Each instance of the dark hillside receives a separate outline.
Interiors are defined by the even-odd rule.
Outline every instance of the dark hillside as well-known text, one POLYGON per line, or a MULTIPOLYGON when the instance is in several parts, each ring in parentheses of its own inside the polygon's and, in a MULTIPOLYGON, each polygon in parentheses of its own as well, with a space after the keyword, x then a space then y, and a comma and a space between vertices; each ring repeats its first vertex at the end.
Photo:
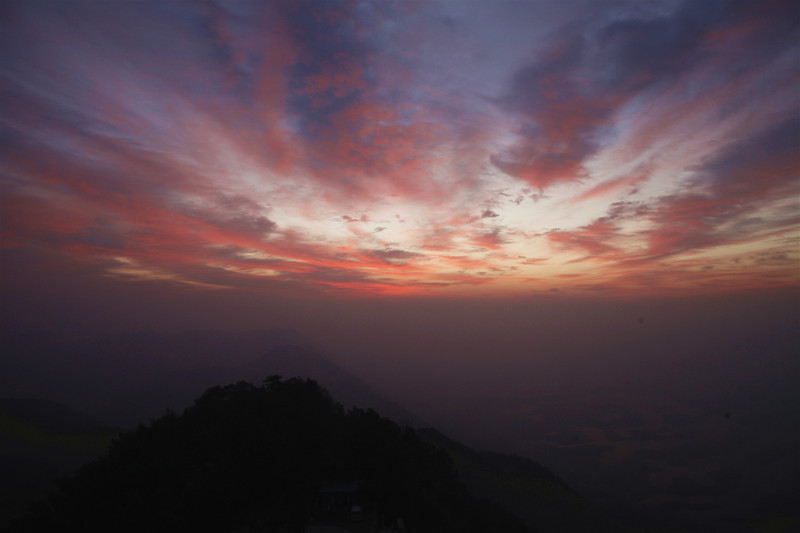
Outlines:
POLYGON ((83 466, 73 477, 58 482, 59 490, 35 507, 9 531, 75 530, 84 531, 300 531, 309 522, 348 524, 348 528, 387 527, 402 520, 407 531, 523 533, 532 530, 495 505, 477 500, 460 483, 449 456, 440 448, 422 440, 414 430, 402 427, 370 410, 352 409, 347 412, 313 381, 296 379, 285 380, 274 375, 258 387, 245 382, 210 389, 182 414, 170 413, 134 431, 123 433, 112 443, 107 456, 83 466), (353 525, 352 505, 361 506, 360 521, 353 525), (330 487, 340 487, 333 498, 330 487))
POLYGON ((576 493, 549 470, 535 462, 518 456, 482 451, 476 451, 432 429, 422 429, 419 434, 427 441, 446 450, 452 459, 461 481, 477 496, 502 505, 539 532, 572 532, 595 531, 619 532, 627 529, 576 493))
POLYGON ((216 384, 258 380, 272 374, 308 377, 324 383, 346 407, 372 408, 401 423, 420 427, 416 417, 328 359, 309 341, 293 330, 274 329, 261 331, 238 332, 194 331, 177 334, 131 333, 79 339, 42 332, 0 336, 7 358, 0 376, 0 391, 15 398, 0 399, 0 529, 26 508, 29 502, 44 495, 55 477, 66 475, 105 452, 112 436, 120 430, 105 427, 130 429, 164 413, 167 408, 180 412, 192 403, 198 393, 216 384))
POLYGON ((116 432, 96 419, 57 403, 43 400, 2 398, 0 402, 0 529, 19 515, 28 503, 45 495, 46 491, 54 487, 52 483, 54 478, 68 474, 80 466, 104 453, 116 432))

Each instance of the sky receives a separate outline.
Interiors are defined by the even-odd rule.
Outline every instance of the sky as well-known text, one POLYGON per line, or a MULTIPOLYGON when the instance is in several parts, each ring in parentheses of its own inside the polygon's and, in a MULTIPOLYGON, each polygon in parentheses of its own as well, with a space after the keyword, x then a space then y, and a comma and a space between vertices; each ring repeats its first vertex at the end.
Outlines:
POLYGON ((800 34, 797 3, 786 1, 484 1, 56 2, 3 2, 1 10, 0 247, 6 299, 57 298, 63 287, 89 298, 118 291, 133 299, 176 290, 185 295, 210 294, 232 303, 271 294, 291 299, 514 297, 559 294, 596 298, 718 294, 796 288, 800 279, 800 149, 800 34))

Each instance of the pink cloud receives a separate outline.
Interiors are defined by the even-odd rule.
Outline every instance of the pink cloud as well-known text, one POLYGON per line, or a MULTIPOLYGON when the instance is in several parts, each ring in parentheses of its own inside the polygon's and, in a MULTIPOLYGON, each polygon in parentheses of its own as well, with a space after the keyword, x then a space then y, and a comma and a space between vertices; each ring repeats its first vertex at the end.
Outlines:
POLYGON ((493 250, 501 249, 503 245, 507 243, 507 240, 500 228, 494 228, 492 229, 482 230, 471 235, 471 242, 478 246, 487 248, 493 250))
POLYGON ((609 220, 599 219, 592 223, 576 230, 570 231, 555 230, 547 233, 548 240, 564 250, 577 250, 588 255, 582 259, 597 261, 611 261, 619 259, 622 253, 619 248, 611 244, 621 236, 615 223, 609 220))
MULTIPOLYGON (((658 15, 600 16, 594 25, 551 28, 558 43, 529 57, 519 49, 503 68, 475 53, 467 36, 445 60, 418 57, 416 41, 436 36, 437 47, 458 33, 459 20, 417 19, 412 11, 436 12, 436 6, 296 3, 183 5, 175 6, 176 25, 143 7, 83 4, 50 10, 14 4, 15 23, 2 25, 20 46, 7 53, 8 88, 3 94, 2 246, 37 247, 104 268, 123 258, 168 280, 244 287, 264 285, 343 292, 402 294, 528 278, 561 262, 591 262, 594 271, 575 279, 573 287, 646 287, 648 281, 710 287, 751 277, 764 283, 790 283, 786 270, 794 255, 778 245, 725 270, 689 259, 692 252, 713 252, 717 246, 784 238, 798 222, 789 200, 798 194, 797 124, 795 118, 797 73, 787 68, 797 47, 789 41, 788 4, 727 6, 718 13, 694 2, 658 15), (613 176, 564 202, 583 205, 567 218, 544 222, 523 212, 525 197, 543 200, 531 209, 547 210, 560 189, 552 185, 589 178, 586 162, 597 156, 610 164, 598 175, 613 176), (556 254, 542 258, 540 236, 556 254), (592 221, 579 217, 605 209, 606 215, 592 221), (615 168, 639 168, 623 176, 615 168), (439 71, 452 58, 452 71, 439 71)), ((520 45, 541 51, 539 42, 520 45)))
POLYGON ((599 184, 584 192, 570 201, 576 203, 595 200, 601 198, 616 195, 623 191, 632 189, 649 178, 649 173, 644 172, 640 172, 606 181, 599 184))

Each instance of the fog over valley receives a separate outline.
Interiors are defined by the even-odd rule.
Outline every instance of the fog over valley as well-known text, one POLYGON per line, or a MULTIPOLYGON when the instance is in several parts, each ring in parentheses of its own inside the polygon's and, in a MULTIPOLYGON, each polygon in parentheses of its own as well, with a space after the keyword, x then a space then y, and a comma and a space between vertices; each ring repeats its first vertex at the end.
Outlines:
POLYGON ((1 384, 5 397, 49 399, 94 415, 112 428, 132 428, 170 410, 180 412, 208 387, 244 380, 258 383, 268 375, 312 377, 343 404, 370 407, 396 421, 419 428, 433 427, 473 448, 517 454, 543 464, 596 506, 633 523, 736 530, 738 526, 791 511, 797 501, 799 397, 795 385, 800 369, 797 357, 796 294, 738 295, 703 299, 617 302, 550 299, 534 302, 351 302, 307 314, 300 327, 226 332, 209 327, 193 331, 159 331, 156 323, 149 332, 86 332, 84 336, 33 331, 6 334, 4 344, 11 348, 1 384))

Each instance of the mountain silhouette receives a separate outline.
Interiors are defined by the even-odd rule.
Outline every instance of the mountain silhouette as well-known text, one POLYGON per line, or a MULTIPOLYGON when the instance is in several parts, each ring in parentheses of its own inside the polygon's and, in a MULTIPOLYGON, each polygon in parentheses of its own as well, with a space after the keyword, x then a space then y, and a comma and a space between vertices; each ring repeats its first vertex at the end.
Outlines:
POLYGON ((302 531, 309 523, 340 525, 354 532, 402 526, 408 531, 525 533, 534 530, 497 505, 474 497, 459 481, 447 452, 425 441, 411 427, 401 426, 369 409, 345 409, 313 380, 270 376, 260 387, 244 382, 209 389, 180 415, 172 412, 115 438, 106 455, 83 466, 75 475, 58 481, 58 489, 36 505, 7 531, 38 531, 49 529, 92 531, 302 531))

